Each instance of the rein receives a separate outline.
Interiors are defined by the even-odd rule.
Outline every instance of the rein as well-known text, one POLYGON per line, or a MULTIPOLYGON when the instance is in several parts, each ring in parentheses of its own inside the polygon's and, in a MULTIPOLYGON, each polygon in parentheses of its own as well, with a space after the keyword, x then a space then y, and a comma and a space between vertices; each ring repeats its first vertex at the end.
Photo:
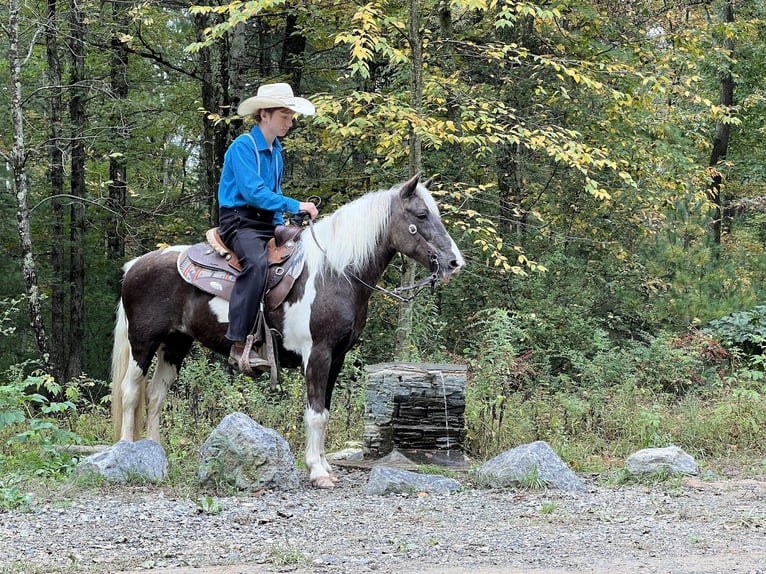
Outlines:
MULTIPOLYGON (((422 288, 430 284, 432 294, 439 276, 438 271, 439 267, 437 257, 433 254, 431 260, 434 265, 435 269, 430 275, 411 285, 397 287, 392 289, 388 289, 380 285, 371 285, 353 273, 349 273, 350 276, 369 289, 375 291, 381 292, 402 303, 412 302, 419 294, 422 288), (402 296, 400 293, 417 289, 418 291, 408 297, 402 296)), ((318 241, 314 231, 314 225, 313 220, 309 219, 309 228, 314 242, 322 253, 327 257, 327 252, 318 241)), ((414 225, 410 225, 410 232, 414 234, 417 233, 417 229, 414 225)))

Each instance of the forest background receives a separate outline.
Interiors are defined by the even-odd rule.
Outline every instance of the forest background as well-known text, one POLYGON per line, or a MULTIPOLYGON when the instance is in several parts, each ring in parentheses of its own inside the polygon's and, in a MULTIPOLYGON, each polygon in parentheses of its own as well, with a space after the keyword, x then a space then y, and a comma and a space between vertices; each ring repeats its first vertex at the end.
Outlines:
MULTIPOLYGON (((226 145, 249 127, 235 114, 237 103, 266 82, 286 81, 317 104, 317 115, 299 120, 286 140, 285 191, 294 198, 321 197, 324 214, 370 190, 391 187, 416 172, 440 176, 436 191, 447 227, 469 263, 459 278, 406 306, 376 294, 363 340, 348 361, 336 392, 335 445, 360 438, 365 365, 395 359, 468 364, 467 451, 479 459, 528 440, 547 439, 577 469, 605 468, 635 447, 679 444, 700 457, 752 456, 765 468, 766 208, 766 8, 759 0, 554 0, 548 1, 444 0, 308 1, 258 0, 203 4, 173 0, 12 0, 0 7, 3 25, 0 156, 2 227, 0 305, 0 425, 5 494, 30 466, 39 474, 68 473, 73 463, 53 443, 110 441, 108 403, 111 336, 123 262, 162 245, 197 242, 217 220, 216 189, 226 145)), ((179 460, 190 457, 201 436, 231 410, 243 410, 279 430, 299 449, 303 397, 299 377, 290 375, 278 393, 231 372, 221 359, 198 348, 185 366, 168 404, 169 447, 179 460)), ((411 281, 413 267, 397 260, 384 277, 388 286, 411 281)))

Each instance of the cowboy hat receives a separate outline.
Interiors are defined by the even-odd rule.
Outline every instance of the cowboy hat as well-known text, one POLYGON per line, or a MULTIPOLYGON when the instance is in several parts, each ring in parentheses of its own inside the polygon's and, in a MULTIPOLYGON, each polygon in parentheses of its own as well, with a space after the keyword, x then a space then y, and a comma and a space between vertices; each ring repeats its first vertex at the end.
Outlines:
POLYGON ((313 115, 315 112, 315 107, 309 100, 294 96, 292 89, 288 83, 276 83, 274 84, 266 84, 259 87, 257 95, 249 98, 240 103, 237 110, 238 116, 245 116, 253 114, 262 109, 271 108, 287 108, 297 113, 308 115, 313 115))

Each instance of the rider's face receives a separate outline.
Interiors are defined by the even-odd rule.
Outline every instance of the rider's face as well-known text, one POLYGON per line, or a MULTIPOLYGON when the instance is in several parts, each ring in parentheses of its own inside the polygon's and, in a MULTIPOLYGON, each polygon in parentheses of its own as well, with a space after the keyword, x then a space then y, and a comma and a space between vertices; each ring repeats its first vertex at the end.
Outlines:
POLYGON ((271 110, 263 110, 261 114, 261 119, 260 126, 262 131, 267 130, 276 137, 281 137, 285 136, 292 126, 295 113, 287 108, 279 108, 271 110))

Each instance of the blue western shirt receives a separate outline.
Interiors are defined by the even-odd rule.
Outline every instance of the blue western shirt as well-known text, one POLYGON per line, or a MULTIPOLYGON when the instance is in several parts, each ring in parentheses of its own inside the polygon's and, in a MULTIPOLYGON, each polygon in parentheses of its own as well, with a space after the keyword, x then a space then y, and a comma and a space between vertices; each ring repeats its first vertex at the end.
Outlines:
POLYGON ((282 146, 278 139, 274 140, 271 151, 259 127, 255 125, 251 131, 252 138, 247 134, 242 134, 235 139, 225 153, 224 164, 219 184, 218 195, 219 206, 230 208, 249 206, 263 211, 274 212, 274 224, 279 225, 284 224, 283 212, 298 213, 300 201, 284 196, 281 189, 281 181, 283 166, 281 150, 282 146))

